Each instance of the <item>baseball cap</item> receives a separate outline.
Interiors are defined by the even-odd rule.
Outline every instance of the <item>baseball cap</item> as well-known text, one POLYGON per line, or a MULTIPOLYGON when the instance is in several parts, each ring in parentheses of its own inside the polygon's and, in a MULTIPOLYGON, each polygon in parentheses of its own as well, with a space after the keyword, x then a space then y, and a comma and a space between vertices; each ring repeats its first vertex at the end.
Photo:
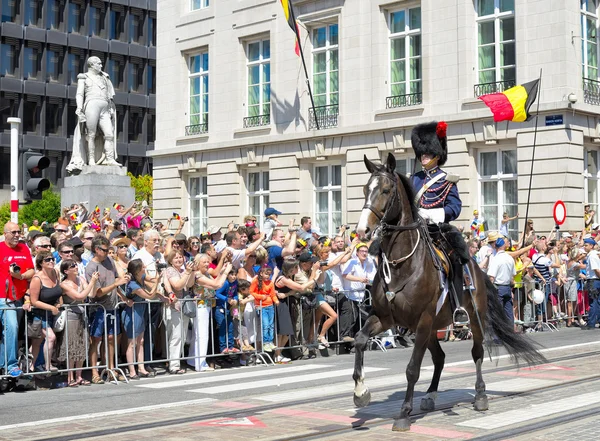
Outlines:
POLYGON ((306 262, 313 262, 313 263, 318 261, 318 258, 311 253, 309 252, 304 252, 300 254, 299 259, 298 257, 299 262, 305 263, 306 262))
POLYGON ((227 245, 225 240, 220 240, 214 245, 215 249, 216 252, 219 253, 223 251, 227 246, 227 245))
POLYGON ((572 237, 574 237, 568 232, 564 232, 562 235, 563 238, 572 237))
POLYGON ((592 224, 591 228, 592 230, 596 230, 600 228, 600 224, 596 223, 592 224))
POLYGON ((37 236, 43 235, 44 234, 40 231, 36 230, 33 230, 28 233, 27 240, 33 241, 37 236))
POLYGON ((478 215, 479 214, 478 210, 474 210, 473 213, 473 215, 478 215))
POLYGON ((212 235, 218 233, 221 229, 221 227, 218 227, 214 225, 210 225, 208 228, 208 233, 210 233, 212 235))
POLYGON ((265 208, 264 214, 265 216, 269 216, 274 214, 278 216, 282 214, 283 213, 279 211, 274 208, 270 207, 266 209, 265 208))
POLYGON ((593 246, 597 245, 597 243, 594 239, 590 238, 585 238, 583 242, 586 244, 595 245, 593 246))
POLYGON ((75 248, 75 247, 82 246, 83 246, 83 242, 81 240, 79 236, 75 236, 69 240, 68 243, 75 248))
POLYGON ((505 242, 504 238, 501 237, 496 240, 495 245, 496 247, 500 247, 504 245, 505 245, 506 242, 505 242))
POLYGON ((187 239, 185 234, 179 233, 180 234, 176 234, 174 238, 176 242, 177 241, 186 241, 187 239))
POLYGON ((109 240, 112 242, 115 239, 119 237, 123 237, 126 236, 126 233, 122 231, 113 231, 110 236, 109 240))
POLYGON ((357 249, 355 250, 357 250, 363 247, 367 247, 368 249, 368 245, 366 243, 362 242, 361 242, 357 244, 355 248, 357 249))

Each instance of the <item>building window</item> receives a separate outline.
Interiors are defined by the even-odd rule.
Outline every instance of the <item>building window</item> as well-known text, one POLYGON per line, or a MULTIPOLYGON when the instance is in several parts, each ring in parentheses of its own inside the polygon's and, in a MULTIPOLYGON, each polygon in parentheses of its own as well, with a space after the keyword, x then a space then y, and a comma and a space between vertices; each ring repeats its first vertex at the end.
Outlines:
POLYGON ((314 179, 315 189, 315 218, 318 227, 323 235, 332 235, 336 233, 337 229, 342 223, 342 216, 341 165, 326 165, 324 166, 316 166, 314 179))
POLYGON ((143 93, 143 87, 144 67, 143 60, 139 58, 135 57, 131 57, 128 66, 128 84, 129 92, 138 93, 143 93))
POLYGON ((13 77, 19 75, 16 71, 18 67, 18 59, 19 61, 17 40, 6 38, 2 38, 0 41, 0 76, 13 77))
MULTIPOLYGON (((504 212, 508 213, 509 217, 513 217, 517 214, 518 208, 517 163, 517 150, 498 150, 500 151, 479 152, 479 177, 480 211, 487 224, 487 231, 499 230, 499 223, 504 212)), ((509 227, 509 233, 512 239, 517 239, 518 233, 516 222, 510 222, 509 227)))
POLYGON ((247 181, 248 205, 249 213, 257 218, 257 227, 262 227, 264 220, 264 210, 269 207, 269 171, 253 171, 247 173, 247 181))
POLYGON ((598 193, 598 183, 600 176, 598 158, 598 150, 592 150, 588 149, 586 152, 584 166, 584 181, 586 198, 584 202, 590 204, 590 209, 598 213, 599 200, 598 193))
POLYGON ((105 34, 105 23, 106 7, 104 2, 98 1, 93 1, 89 8, 89 18, 88 35, 91 36, 101 37, 104 38, 105 34))
POLYGON ((153 111, 148 111, 147 116, 147 144, 150 144, 154 143, 155 139, 156 122, 156 117, 153 111))
POLYGON ((82 3, 77 3, 71 0, 68 6, 68 14, 67 27, 68 33, 82 33, 84 26, 84 19, 85 7, 82 3))
POLYGON ((190 220, 190 234, 198 234, 207 230, 208 226, 207 205, 208 198, 207 183, 207 179, 206 175, 201 177, 190 177, 189 182, 190 220))
POLYGON ((107 64, 107 72, 114 87, 115 91, 124 91, 124 82, 125 64, 125 60, 124 56, 115 54, 111 54, 107 64))
POLYGON ((594 80, 598 79, 598 46, 597 33, 599 24, 598 21, 598 0, 581 0, 581 14, 582 38, 583 48, 582 52, 583 62, 583 77, 594 80))
POLYGON ((325 26, 317 28, 312 30, 313 74, 314 102, 316 109, 309 109, 309 129, 317 128, 317 123, 315 120, 315 113, 319 128, 337 127, 339 108, 339 63, 338 40, 338 24, 330 24, 325 26))
POLYGON ((40 119, 42 107, 41 96, 34 96, 28 95, 24 97, 23 122, 23 134, 40 135, 40 119))
POLYGON ((416 158, 413 156, 407 157, 396 158, 396 172, 405 176, 410 177, 414 173, 420 171, 420 166, 418 171, 416 168, 416 158))
POLYGON ((143 122, 143 111, 139 108, 135 108, 131 107, 129 110, 128 129, 128 143, 140 143, 142 138, 143 122))
POLYGON ((47 80, 50 82, 61 82, 63 70, 64 51, 63 47, 59 46, 50 45, 46 52, 46 70, 47 80))
POLYGON ((69 48, 67 63, 68 75, 68 84, 76 84, 78 80, 77 77, 79 73, 83 73, 83 66, 85 57, 85 53, 83 50, 76 48, 69 48))
POLYGON ((147 82, 148 94, 155 94, 156 92, 156 83, 155 72, 156 70, 155 61, 148 60, 147 71, 147 82))
POLYGON ((389 14, 390 42, 390 96, 386 103, 386 108, 401 107, 422 103, 422 79, 421 56, 421 8, 417 7, 393 12, 389 14))
POLYGON ((62 119, 63 111, 64 107, 63 100, 56 98, 50 97, 46 97, 46 123, 45 132, 46 136, 62 136, 62 119))
POLYGON ((126 117, 127 117, 128 111, 126 107, 122 105, 116 105, 117 121, 117 141, 125 142, 124 126, 126 117))
POLYGON ((516 53, 514 0, 477 0, 478 51, 478 77, 479 89, 474 92, 477 96, 489 93, 499 92, 516 85, 516 53))
POLYGON ((121 40, 123 36, 124 32, 125 22, 125 10, 123 6, 119 5, 111 4, 110 10, 109 21, 109 39, 117 40, 121 40))
POLYGON ((246 127, 265 125, 270 124, 270 40, 255 41, 247 44, 248 92, 247 114, 248 118, 244 122, 246 127))
POLYGON ((148 45, 151 46, 156 46, 156 13, 152 12, 149 12, 148 15, 147 19, 148 31, 147 35, 148 37, 148 45))
POLYGON ((27 41, 24 46, 23 69, 23 79, 40 79, 42 55, 41 45, 40 43, 27 41))
POLYGON ((209 5, 209 0, 191 0, 191 9, 192 11, 208 7, 209 5))
POLYGON ((132 8, 129 13, 129 42, 134 43, 143 44, 143 30, 144 16, 142 10, 132 8))
POLYGON ((15 93, 4 92, 0 92, 0 121, 1 127, 7 134, 11 125, 7 121, 8 118, 13 117, 18 117, 19 107, 19 95, 15 93))
POLYGON ((2 0, 1 9, 2 13, 1 20, 3 22, 13 22, 17 23, 19 14, 20 6, 20 0, 2 0))
POLYGON ((67 120, 67 137, 72 138, 74 134, 75 129, 78 123, 78 119, 75 113, 76 109, 76 103, 75 99, 68 99, 67 120))
POLYGON ((37 27, 41 27, 42 23, 42 14, 43 2, 39 0, 25 0, 24 4, 25 8, 25 16, 24 24, 37 27))
POLYGON ((62 28, 64 5, 63 1, 59 0, 46 0, 47 9, 46 24, 46 28, 50 30, 59 30, 62 28))
POLYGON ((208 53, 206 52, 198 55, 190 56, 189 63, 190 95, 189 123, 191 127, 195 127, 194 132, 187 132, 190 134, 202 133, 208 131, 208 103, 209 81, 209 66, 208 53))

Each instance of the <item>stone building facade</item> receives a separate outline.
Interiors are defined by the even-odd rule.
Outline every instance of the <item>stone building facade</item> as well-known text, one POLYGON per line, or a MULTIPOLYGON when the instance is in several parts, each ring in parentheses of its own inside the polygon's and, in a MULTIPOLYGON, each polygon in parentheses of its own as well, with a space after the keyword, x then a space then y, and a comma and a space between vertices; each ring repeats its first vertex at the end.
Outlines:
POLYGON ((369 0, 293 1, 315 101, 317 129, 300 58, 294 53, 294 37, 283 16, 279 0, 210 1, 206 0, 158 0, 157 138, 153 158, 155 183, 154 202, 157 218, 167 218, 174 210, 191 217, 190 232, 199 233, 209 224, 224 225, 249 213, 259 215, 269 205, 285 213, 284 220, 309 215, 324 233, 333 234, 340 224, 356 223, 363 204, 363 189, 368 177, 362 158, 381 159, 393 152, 400 172, 411 173, 415 164, 409 136, 415 124, 440 119, 448 122, 448 171, 460 175, 459 188, 464 205, 459 224, 468 225, 474 208, 480 211, 494 230, 503 212, 522 217, 509 226, 516 237, 525 217, 534 138, 536 145, 529 214, 540 232, 552 229, 552 206, 558 198, 566 203, 568 218, 563 228, 573 230, 582 228, 583 201, 598 207, 598 153, 600 142, 597 32, 600 12, 596 1, 500 0, 369 0), (534 120, 523 123, 494 122, 490 112, 477 97, 536 79, 542 74, 537 135, 534 120))

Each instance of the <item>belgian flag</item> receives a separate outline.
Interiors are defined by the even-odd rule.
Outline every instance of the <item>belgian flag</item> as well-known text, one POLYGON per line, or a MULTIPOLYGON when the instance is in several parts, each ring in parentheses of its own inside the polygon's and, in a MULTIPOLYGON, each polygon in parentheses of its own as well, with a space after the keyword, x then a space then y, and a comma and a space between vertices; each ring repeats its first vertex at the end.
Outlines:
POLYGON ((495 122, 505 121, 520 122, 527 121, 531 117, 529 110, 536 99, 538 93, 539 79, 520 85, 511 88, 501 93, 494 93, 478 97, 489 107, 493 114, 495 122))
POLYGON ((177 220, 181 220, 181 216, 178 213, 174 212, 173 213, 173 219, 177 220))
POLYGON ((294 11, 293 12, 292 0, 280 0, 283 8, 285 17, 287 22, 290 27, 294 32, 296 36, 295 48, 295 52, 298 57, 300 55, 299 40, 299 30, 298 26, 296 22, 294 11))

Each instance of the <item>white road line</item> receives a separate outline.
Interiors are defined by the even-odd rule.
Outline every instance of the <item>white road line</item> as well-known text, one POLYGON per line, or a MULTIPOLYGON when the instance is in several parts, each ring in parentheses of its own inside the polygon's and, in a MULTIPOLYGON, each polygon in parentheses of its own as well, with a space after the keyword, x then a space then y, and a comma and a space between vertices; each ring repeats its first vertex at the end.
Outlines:
POLYGON ((528 421, 547 416, 586 407, 592 404, 600 403, 600 394, 597 392, 593 392, 573 397, 553 401, 549 406, 549 402, 530 406, 524 406, 518 409, 478 418, 458 423, 456 425, 490 430, 528 421))
MULTIPOLYGON (((569 349, 579 348, 589 346, 595 346, 600 345, 600 340, 595 342, 591 342, 569 345, 557 347, 540 349, 539 352, 543 353, 552 352, 569 349)), ((448 367, 459 366, 467 364, 474 364, 471 358, 468 360, 460 361, 451 363, 447 363, 443 366, 446 368, 448 367)), ((510 354, 503 354, 505 355, 494 356, 492 361, 503 359, 510 358, 510 354)), ((422 367, 422 369, 426 369, 433 370, 435 366, 431 365, 422 367)), ((489 358, 486 356, 484 359, 484 363, 489 363, 489 358)))
MULTIPOLYGON (((339 370, 307 374, 281 378, 272 378, 250 382, 245 382, 246 377, 237 377, 237 382, 208 388, 189 390, 186 392, 193 392, 209 394, 217 394, 226 392, 241 391, 266 387, 279 387, 281 384, 286 385, 320 380, 328 378, 333 378, 347 376, 351 382, 351 376, 354 371, 353 368, 339 370)), ((373 372, 387 370, 387 368, 365 368, 365 372, 373 372)))
POLYGON ((194 378, 172 381, 166 381, 158 383, 136 384, 135 387, 155 389, 162 389, 190 385, 199 385, 231 381, 236 382, 243 378, 244 380, 249 378, 279 375, 287 375, 298 372, 328 368, 334 367, 331 365, 315 364, 313 365, 304 365, 285 367, 282 366, 275 369, 263 369, 250 372, 237 372, 232 374, 220 375, 200 374, 194 378))
POLYGON ((44 420, 40 420, 10 425, 0 426, 0 433, 5 430, 54 424, 69 422, 81 422, 82 420, 86 420, 112 416, 120 416, 126 414, 162 409, 186 406, 198 404, 204 404, 211 403, 218 400, 211 398, 204 398, 192 400, 182 401, 132 408, 126 408, 119 410, 94 413, 77 415, 68 417, 64 417, 44 420))

